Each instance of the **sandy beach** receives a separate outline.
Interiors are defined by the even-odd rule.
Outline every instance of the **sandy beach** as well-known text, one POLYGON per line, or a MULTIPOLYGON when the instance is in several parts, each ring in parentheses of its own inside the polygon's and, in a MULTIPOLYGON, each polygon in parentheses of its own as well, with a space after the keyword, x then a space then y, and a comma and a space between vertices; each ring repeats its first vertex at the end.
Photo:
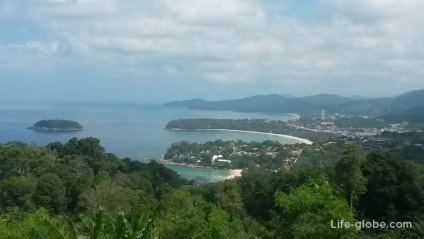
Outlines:
POLYGON ((240 177, 242 172, 242 169, 233 169, 235 170, 230 170, 230 175, 225 179, 231 179, 236 177, 240 177))
MULTIPOLYGON (((176 163, 171 161, 159 159, 154 159, 158 162, 163 164, 174 165, 190 168, 201 168, 205 169, 220 170, 209 167, 196 165, 192 164, 180 163, 176 163)), ((242 172, 242 169, 233 169, 232 170, 228 170, 230 174, 223 179, 231 179, 236 177, 240 177, 242 172)))
MULTIPOLYGON (((285 138, 289 138, 294 139, 302 143, 310 145, 314 143, 313 142, 307 139, 297 137, 288 135, 279 134, 262 132, 252 131, 237 130, 223 129, 189 129, 189 130, 206 131, 219 131, 238 132, 253 133, 258 134, 269 135, 281 137, 285 138)), ((188 129, 175 129, 173 128, 169 130, 186 130, 188 129)))

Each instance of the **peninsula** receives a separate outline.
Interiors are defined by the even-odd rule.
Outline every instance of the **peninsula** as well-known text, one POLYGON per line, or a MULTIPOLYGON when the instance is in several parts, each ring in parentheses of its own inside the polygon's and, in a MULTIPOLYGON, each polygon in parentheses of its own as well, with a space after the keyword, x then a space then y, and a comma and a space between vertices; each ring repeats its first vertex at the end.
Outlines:
POLYGON ((250 132, 248 133, 267 134, 289 138, 288 137, 295 139, 301 143, 310 144, 314 142, 323 143, 330 141, 334 141, 336 137, 327 133, 307 131, 295 127, 291 127, 292 122, 287 122, 279 120, 253 119, 218 119, 197 118, 193 119, 184 119, 172 120, 168 122, 165 128, 169 130, 208 130, 229 131, 250 132))
POLYGON ((81 131, 85 129, 82 125, 75 121, 67 120, 60 120, 56 119, 54 120, 42 120, 35 123, 34 126, 27 128, 32 130, 41 131, 81 131))

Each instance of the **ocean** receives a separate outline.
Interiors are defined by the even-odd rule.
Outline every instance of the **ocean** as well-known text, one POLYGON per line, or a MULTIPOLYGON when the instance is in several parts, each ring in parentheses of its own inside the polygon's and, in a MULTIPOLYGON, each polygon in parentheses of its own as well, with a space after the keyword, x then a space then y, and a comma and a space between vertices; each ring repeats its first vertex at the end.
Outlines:
MULTIPOLYGON (((221 111, 208 111, 173 108, 156 105, 119 105, 97 104, 26 104, 14 105, 2 104, 0 108, 0 143, 11 141, 33 142, 42 145, 57 141, 65 143, 72 138, 94 137, 99 138, 104 149, 121 157, 128 157, 135 160, 144 160, 164 155, 172 143, 184 140, 201 143, 221 139, 240 139, 246 141, 253 141, 276 140, 282 143, 289 144, 299 142, 293 139, 269 135, 254 134, 243 132, 211 131, 172 131, 164 129, 167 122, 174 119, 197 118, 240 119, 263 119, 286 120, 295 119, 296 115, 286 114, 262 114, 221 111), (26 129, 41 119, 64 119, 77 121, 88 130, 73 132, 42 132, 26 129)), ((215 178, 223 175, 222 171, 190 169, 175 167, 172 169, 189 178, 196 176, 196 171, 202 176, 206 175, 207 178, 215 178)))

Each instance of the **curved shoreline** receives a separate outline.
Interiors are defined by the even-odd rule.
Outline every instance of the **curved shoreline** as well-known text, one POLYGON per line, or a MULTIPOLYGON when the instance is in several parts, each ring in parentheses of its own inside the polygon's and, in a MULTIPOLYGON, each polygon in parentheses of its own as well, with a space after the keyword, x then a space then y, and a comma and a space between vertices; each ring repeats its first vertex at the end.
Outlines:
POLYGON ((167 130, 169 130, 180 131, 191 131, 189 130, 198 131, 218 131, 237 132, 252 133, 266 135, 276 136, 284 138, 288 138, 296 140, 302 143, 310 145, 314 143, 313 142, 307 139, 296 137, 295 136, 279 134, 262 132, 254 131, 237 130, 225 129, 183 129, 175 128, 171 128, 167 130))
MULTIPOLYGON (((218 176, 220 179, 217 181, 224 181, 222 180, 232 179, 237 177, 241 177, 243 169, 218 169, 210 167, 186 163, 176 163, 171 161, 160 159, 155 159, 155 161, 164 165, 176 166, 181 167, 195 169, 201 169, 217 171, 224 171, 228 174, 224 176, 218 176)), ((179 172, 173 168, 170 168, 176 172, 182 177, 184 177, 184 176, 178 173, 179 172)))
POLYGON ((180 166, 190 168, 196 168, 211 169, 215 169, 215 168, 204 166, 188 163, 179 163, 168 160, 162 159, 153 159, 157 162, 162 164, 171 165, 180 166))

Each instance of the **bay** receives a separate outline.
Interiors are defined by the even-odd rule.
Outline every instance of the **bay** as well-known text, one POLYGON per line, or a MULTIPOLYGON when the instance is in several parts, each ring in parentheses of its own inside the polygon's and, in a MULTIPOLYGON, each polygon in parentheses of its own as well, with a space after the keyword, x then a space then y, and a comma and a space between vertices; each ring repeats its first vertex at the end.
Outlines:
MULTIPOLYGON (((163 155, 173 142, 184 141, 202 143, 219 139, 239 139, 245 141, 253 141, 276 140, 282 143, 288 144, 300 142, 294 139, 269 135, 255 134, 243 132, 213 131, 174 131, 163 129, 168 121, 175 119, 199 118, 234 119, 262 119, 285 120, 295 119, 297 116, 289 114, 262 114, 221 111, 208 111, 173 108, 156 105, 124 105, 102 104, 0 104, 0 143, 11 141, 33 142, 42 145, 57 141, 64 143, 74 137, 80 138, 89 137, 99 138, 106 151, 113 153, 121 157, 128 157, 135 160, 143 160, 163 155), (26 129, 41 119, 64 119, 77 121, 89 130, 73 132, 42 132, 26 129)), ((193 171, 211 178, 216 178, 208 171, 190 168, 189 170, 176 167, 182 176, 191 177, 193 171)), ((212 174, 219 176, 221 172, 212 172, 212 174)))

